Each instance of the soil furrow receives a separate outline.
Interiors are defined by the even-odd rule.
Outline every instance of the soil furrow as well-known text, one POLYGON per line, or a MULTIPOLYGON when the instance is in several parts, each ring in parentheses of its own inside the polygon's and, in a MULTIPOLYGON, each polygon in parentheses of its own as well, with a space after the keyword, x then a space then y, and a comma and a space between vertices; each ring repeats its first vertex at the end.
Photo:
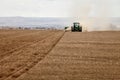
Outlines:
POLYGON ((54 34, 48 34, 50 35, 44 35, 46 36, 41 39, 42 40, 37 40, 29 44, 29 43, 16 48, 17 49, 14 49, 5 53, 2 55, 0 55, 1 59, 0 57, 0 63, 2 60, 2 58, 3 60, 5 56, 6 57, 10 55, 16 51, 19 51, 20 49, 24 49, 23 48, 31 45, 43 40, 44 39, 45 39, 50 36, 54 34))
POLYGON ((36 64, 44 58, 53 47, 54 45, 55 47, 56 41, 57 43, 60 38, 61 38, 61 34, 64 32, 60 31, 55 32, 57 31, 54 32, 53 30, 53 33, 49 33, 44 40, 43 38, 42 40, 35 43, 29 46, 24 48, 25 49, 16 50, 18 51, 13 52, 13 54, 9 56, 4 58, 0 63, 1 67, 0 65, 0 73, 1 71, 0 76, 1 76, 0 80, 8 79, 9 80, 9 79, 14 80, 12 79, 16 78, 24 73, 30 69, 36 64), (11 65, 11 66, 9 65, 10 63, 11 65))

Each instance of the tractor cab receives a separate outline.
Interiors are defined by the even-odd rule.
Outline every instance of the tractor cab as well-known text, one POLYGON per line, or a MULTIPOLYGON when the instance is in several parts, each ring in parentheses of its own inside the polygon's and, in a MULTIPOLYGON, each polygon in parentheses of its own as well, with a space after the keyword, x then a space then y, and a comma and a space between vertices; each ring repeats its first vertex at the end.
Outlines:
POLYGON ((71 31, 73 32, 77 31, 75 32, 82 32, 82 25, 81 27, 79 22, 74 22, 72 28, 71 26, 71 31))

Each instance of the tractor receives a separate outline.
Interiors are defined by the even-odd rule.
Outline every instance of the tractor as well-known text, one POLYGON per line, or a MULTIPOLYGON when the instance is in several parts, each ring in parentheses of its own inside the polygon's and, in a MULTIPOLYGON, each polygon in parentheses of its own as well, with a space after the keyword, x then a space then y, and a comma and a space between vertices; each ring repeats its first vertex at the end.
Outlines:
POLYGON ((74 32, 82 32, 82 25, 81 27, 79 22, 74 22, 72 28, 71 26, 71 31, 74 32))

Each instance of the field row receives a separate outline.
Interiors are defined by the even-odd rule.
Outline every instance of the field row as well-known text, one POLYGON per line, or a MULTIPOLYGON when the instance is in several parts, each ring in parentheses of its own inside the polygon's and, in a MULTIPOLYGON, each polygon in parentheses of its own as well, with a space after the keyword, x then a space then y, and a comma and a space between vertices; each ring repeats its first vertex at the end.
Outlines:
POLYGON ((27 34, 26 34, 17 38, 13 38, 15 37, 9 39, 9 38, 2 42, 3 43, 9 46, 5 46, 4 49, 9 49, 6 51, 7 50, 2 51, 2 47, 0 48, 2 53, 0 55, 1 55, 0 60, 0 80, 13 80, 30 69, 34 66, 48 54, 49 52, 55 45, 61 37, 63 34, 63 32, 61 31, 36 31, 38 32, 27 34), (9 44, 6 44, 7 43, 9 44))
POLYGON ((40 62, 26 73, 17 78, 16 80, 120 80, 120 36, 120 32, 115 32, 112 31, 108 32, 85 32, 81 33, 77 32, 66 32, 62 38, 59 42, 49 54, 40 62))
POLYGON ((15 36, 12 36, 12 33, 10 37, 7 37, 3 39, 0 39, 0 51, 1 55, 0 53, 0 59, 4 58, 6 55, 9 55, 17 50, 21 49, 32 44, 37 42, 43 39, 48 37, 49 36, 53 35, 55 32, 53 31, 35 31, 37 32, 33 31, 16 31, 16 34, 15 36), (17 34, 18 32, 21 34, 17 34))

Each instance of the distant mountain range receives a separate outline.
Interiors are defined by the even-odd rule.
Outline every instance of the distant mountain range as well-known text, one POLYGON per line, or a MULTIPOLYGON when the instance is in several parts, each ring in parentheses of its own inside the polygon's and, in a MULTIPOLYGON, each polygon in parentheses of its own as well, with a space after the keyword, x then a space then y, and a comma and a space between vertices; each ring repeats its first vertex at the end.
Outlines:
POLYGON ((41 18, 27 17, 0 17, 0 26, 6 26, 21 27, 53 27, 62 28, 66 26, 69 26, 72 21, 71 22, 70 18, 41 18))
MULTIPOLYGON (((41 18, 43 17, 38 18, 40 17, 0 17, 0 26, 5 26, 20 27, 54 27, 60 29, 64 29, 65 26, 72 26, 72 23, 76 21, 82 22, 82 18, 59 18, 47 17, 41 18)), ((84 18, 84 24, 86 20, 86 23, 88 23, 90 24, 86 26, 92 28, 97 29, 98 27, 98 29, 103 25, 100 25, 104 23, 105 25, 105 22, 111 24, 118 27, 117 28, 117 29, 120 28, 120 18, 113 18, 105 19, 99 18, 101 19, 95 18, 88 18, 85 20, 84 18), (90 25, 91 24, 93 25, 90 25)), ((103 26, 102 28, 104 28, 103 26)))

